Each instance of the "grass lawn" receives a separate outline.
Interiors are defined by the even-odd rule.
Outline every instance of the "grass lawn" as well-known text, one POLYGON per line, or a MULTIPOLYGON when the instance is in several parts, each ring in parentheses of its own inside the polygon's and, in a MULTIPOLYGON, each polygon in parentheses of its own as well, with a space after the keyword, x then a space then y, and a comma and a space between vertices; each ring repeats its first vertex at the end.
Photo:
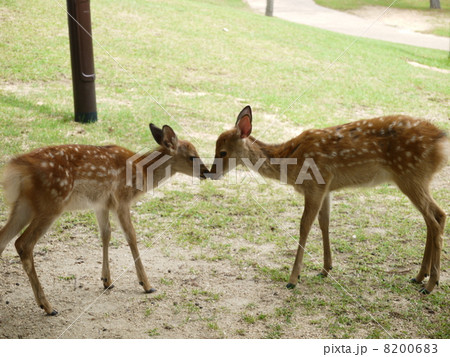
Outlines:
MULTIPOLYGON (((202 157, 213 157, 216 136, 233 125, 241 108, 250 103, 254 112, 254 135, 263 141, 279 142, 297 135, 305 128, 323 127, 384 114, 403 113, 426 118, 449 132, 449 74, 435 69, 450 71, 447 52, 346 36, 253 14, 240 0, 174 0, 154 1, 132 0, 102 0, 91 2, 99 121, 88 126, 74 123, 67 23, 67 15, 55 0, 3 2, 0 7, 0 167, 13 155, 45 145, 68 143, 91 144, 117 144, 136 150, 153 147, 147 123, 170 124, 181 137, 193 141, 202 157), (430 68, 416 68, 407 62, 420 63, 430 68), (153 99, 157 99, 170 116, 153 99)), ((135 207, 133 217, 142 247, 147 247, 162 265, 152 265, 150 257, 144 264, 159 294, 146 300, 136 293, 123 298, 130 307, 124 310, 140 323, 124 322, 119 337, 131 330, 145 337, 272 338, 450 338, 448 245, 443 248, 441 285, 429 296, 423 298, 407 280, 418 272, 424 248, 425 225, 419 213, 391 184, 371 189, 335 193, 331 221, 331 237, 334 262, 333 279, 315 277, 321 266, 321 240, 317 224, 310 235, 301 282, 292 292, 284 288, 294 258, 303 199, 290 188, 274 182, 257 183, 248 178, 237 183, 207 182, 193 186, 188 178, 178 177, 135 207), (158 237, 165 227, 171 231, 163 240, 158 237)), ((101 249, 93 213, 65 214, 35 249, 42 261, 37 264, 40 276, 50 279, 46 286, 68 284, 84 276, 60 266, 51 257, 64 250, 63 262, 76 251, 87 257, 93 251, 99 260, 101 249)), ((0 302, 11 330, 4 332, 0 324, 0 336, 52 337, 58 334, 50 324, 31 331, 14 324, 21 319, 31 324, 41 319, 12 243, 0 261, 2 271, 15 272, 0 278, 1 293, 19 277, 25 279, 21 287, 12 286, 8 295, 24 286, 23 310, 0 302)), ((99 337, 88 328, 96 323, 114 325, 114 317, 122 310, 104 311, 117 292, 108 293, 89 321, 83 321, 84 330, 72 337, 99 337)), ((449 209, 449 166, 436 178, 433 195, 447 213, 449 209)), ((126 244, 122 236, 116 231, 111 244, 118 250, 126 244)), ((6 221, 8 209, 0 198, 0 226, 6 221)), ((95 284, 99 285, 100 267, 85 274, 95 276, 95 284)), ((58 305, 68 304, 64 298, 72 294, 66 291, 58 305)), ((75 301, 71 317, 82 305, 75 301)), ((65 320, 61 318, 55 324, 64 329, 65 320)), ((239 178, 248 174, 239 170, 239 178)))

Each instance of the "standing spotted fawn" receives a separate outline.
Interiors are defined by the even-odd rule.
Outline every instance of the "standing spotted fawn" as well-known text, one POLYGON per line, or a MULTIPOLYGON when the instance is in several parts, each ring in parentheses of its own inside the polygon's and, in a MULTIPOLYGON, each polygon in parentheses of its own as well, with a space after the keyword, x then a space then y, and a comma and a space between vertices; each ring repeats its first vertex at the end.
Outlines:
POLYGON ((138 280, 147 294, 155 291, 150 284, 141 261, 136 240, 136 234, 132 224, 129 205, 149 188, 146 184, 148 175, 147 168, 164 156, 166 160, 152 171, 154 187, 161 179, 179 172, 194 176, 195 171, 203 179, 208 171, 199 158, 195 147, 187 141, 179 140, 174 132, 168 125, 160 129, 150 123, 150 129, 155 140, 160 146, 154 151, 138 158, 132 162, 126 161, 136 155, 132 151, 116 146, 67 145, 44 147, 12 159, 5 167, 3 180, 5 196, 11 207, 11 212, 7 223, 0 231, 0 255, 10 241, 26 227, 24 231, 14 243, 24 269, 28 276, 38 305, 49 315, 57 314, 45 296, 34 267, 33 249, 38 240, 64 211, 83 209, 94 209, 100 230, 103 247, 102 281, 105 289, 113 287, 109 269, 108 248, 111 234, 109 211, 113 211, 117 216, 131 250, 137 272, 138 280), (139 175, 143 182, 143 191, 127 183, 127 164, 131 167, 132 183, 139 175), (199 170, 194 170, 194 162, 198 166, 199 170), (137 170, 139 162, 142 166, 137 170))
POLYGON ((219 136, 216 143, 215 163, 210 171, 216 179, 232 169, 232 159, 237 164, 245 164, 250 161, 253 168, 258 167, 258 172, 269 178, 286 181, 305 197, 305 203, 300 225, 300 236, 299 245, 287 288, 294 288, 299 279, 306 240, 312 224, 317 216, 322 233, 324 252, 324 266, 321 274, 326 276, 332 268, 332 262, 329 236, 330 192, 346 187, 375 185, 385 182, 394 182, 423 215, 427 228, 426 244, 422 264, 418 274, 411 282, 422 283, 425 277, 429 276, 428 283, 419 290, 425 294, 430 293, 439 282, 440 272, 440 263, 446 214, 431 197, 429 188, 433 175, 447 163, 449 144, 446 134, 429 122, 402 115, 388 116, 354 122, 324 129, 311 129, 284 143, 276 145, 263 143, 250 136, 252 129, 252 111, 248 105, 239 114, 234 128, 223 133, 219 136), (308 161, 312 164, 313 173, 319 171, 319 179, 305 176, 301 165, 308 161), (287 172, 282 173, 280 159, 290 159, 285 166, 287 172))

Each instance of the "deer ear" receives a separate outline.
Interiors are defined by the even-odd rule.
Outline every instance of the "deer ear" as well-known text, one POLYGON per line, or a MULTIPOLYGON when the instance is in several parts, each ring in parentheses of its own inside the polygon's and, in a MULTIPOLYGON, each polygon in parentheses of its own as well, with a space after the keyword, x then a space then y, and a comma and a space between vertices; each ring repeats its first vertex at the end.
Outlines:
POLYGON ((151 123, 150 122, 149 126, 153 137, 156 142, 160 145, 162 145, 163 136, 163 132, 162 129, 158 128, 158 127, 151 123))
POLYGON ((167 125, 164 125, 162 129, 162 141, 161 145, 166 148, 174 155, 178 148, 178 139, 175 133, 171 127, 167 125))
POLYGON ((236 127, 241 138, 245 138, 249 136, 250 136, 252 129, 252 111, 250 106, 246 106, 239 114, 236 123, 236 127))

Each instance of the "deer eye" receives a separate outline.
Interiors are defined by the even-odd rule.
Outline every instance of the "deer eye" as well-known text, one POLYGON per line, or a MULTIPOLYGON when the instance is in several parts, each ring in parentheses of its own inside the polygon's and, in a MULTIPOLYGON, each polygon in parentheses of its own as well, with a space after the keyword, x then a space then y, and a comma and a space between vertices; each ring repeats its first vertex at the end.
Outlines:
POLYGON ((227 154, 227 152, 225 151, 221 151, 220 153, 220 157, 225 157, 227 154))

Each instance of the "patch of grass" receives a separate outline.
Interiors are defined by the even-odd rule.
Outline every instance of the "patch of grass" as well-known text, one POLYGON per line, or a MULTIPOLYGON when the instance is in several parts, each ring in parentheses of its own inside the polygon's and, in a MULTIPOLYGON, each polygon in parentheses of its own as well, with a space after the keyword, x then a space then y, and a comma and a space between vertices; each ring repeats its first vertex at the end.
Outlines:
POLYGON ((159 330, 157 329, 159 328, 153 328, 155 329, 151 329, 147 331, 148 336, 150 337, 159 336, 160 334, 159 330))
POLYGON ((219 330, 219 327, 217 323, 215 322, 208 322, 207 325, 208 329, 216 331, 219 330))
POLYGON ((152 297, 151 296, 151 300, 157 301, 161 301, 165 299, 167 296, 166 292, 162 292, 164 293, 161 293, 152 297))
POLYGON ((237 329, 235 332, 236 334, 240 336, 244 336, 246 335, 246 331, 243 329, 237 329))
POLYGON ((279 339, 283 337, 282 327, 278 324, 274 325, 270 325, 269 327, 269 330, 266 335, 265 338, 270 339, 279 339))
POLYGON ((260 313, 260 315, 259 313, 256 317, 256 320, 261 321, 263 321, 267 319, 268 315, 260 313))
POLYGON ((169 286, 173 285, 173 281, 172 279, 160 278, 160 283, 164 285, 169 286))
POLYGON ((243 321, 247 323, 248 324, 254 324, 256 322, 256 318, 253 316, 248 314, 244 314, 242 317, 243 321))
POLYGON ((59 276, 58 279, 65 281, 69 281, 77 279, 76 278, 76 276, 72 274, 73 275, 65 276, 59 276))
POLYGON ((259 271, 264 275, 268 277, 273 281, 278 282, 285 282, 289 278, 290 268, 289 266, 284 266, 281 268, 270 268, 266 266, 258 266, 259 271))
POLYGON ((195 296, 201 296, 206 298, 206 301, 218 301, 220 297, 220 295, 219 293, 215 293, 208 291, 196 289, 193 289, 192 291, 192 295, 195 296))
POLYGON ((292 316, 294 312, 292 308, 288 307, 281 307, 275 309, 275 316, 279 317, 283 317, 285 320, 285 322, 290 323, 291 321, 292 316))

